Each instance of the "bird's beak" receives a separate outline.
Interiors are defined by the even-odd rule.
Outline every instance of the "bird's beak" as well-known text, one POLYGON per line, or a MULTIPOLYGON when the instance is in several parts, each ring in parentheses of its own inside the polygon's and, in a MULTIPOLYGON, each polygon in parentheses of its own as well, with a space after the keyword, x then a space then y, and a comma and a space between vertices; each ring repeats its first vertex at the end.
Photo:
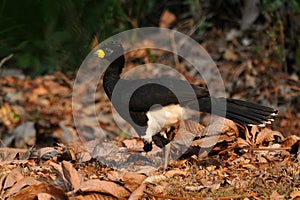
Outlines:
POLYGON ((94 56, 95 55, 99 58, 103 59, 105 57, 105 53, 102 49, 98 49, 98 50, 94 52, 94 56))

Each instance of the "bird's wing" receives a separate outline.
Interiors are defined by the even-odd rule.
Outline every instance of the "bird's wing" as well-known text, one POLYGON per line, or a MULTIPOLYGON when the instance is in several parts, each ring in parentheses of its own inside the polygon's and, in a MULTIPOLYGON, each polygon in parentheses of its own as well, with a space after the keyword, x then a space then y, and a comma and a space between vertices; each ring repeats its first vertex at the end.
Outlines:
POLYGON ((113 93, 115 94, 115 102, 124 105, 129 105, 129 111, 135 111, 144 112, 149 110, 154 104, 158 104, 162 106, 173 104, 181 104, 198 99, 198 98, 209 97, 209 93, 205 88, 193 85, 188 83, 188 82, 176 79, 150 79, 128 80, 123 80, 122 78, 115 88, 113 93))

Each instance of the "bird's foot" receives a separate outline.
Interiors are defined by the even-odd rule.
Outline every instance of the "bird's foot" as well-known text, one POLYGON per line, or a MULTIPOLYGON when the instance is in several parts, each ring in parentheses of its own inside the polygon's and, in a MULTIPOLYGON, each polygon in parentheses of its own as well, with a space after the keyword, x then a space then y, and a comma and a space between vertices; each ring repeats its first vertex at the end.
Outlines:
POLYGON ((152 137, 148 137, 147 135, 143 136, 142 135, 142 139, 144 143, 144 147, 143 148, 145 152, 148 152, 152 150, 152 145, 153 141, 152 143, 152 137))

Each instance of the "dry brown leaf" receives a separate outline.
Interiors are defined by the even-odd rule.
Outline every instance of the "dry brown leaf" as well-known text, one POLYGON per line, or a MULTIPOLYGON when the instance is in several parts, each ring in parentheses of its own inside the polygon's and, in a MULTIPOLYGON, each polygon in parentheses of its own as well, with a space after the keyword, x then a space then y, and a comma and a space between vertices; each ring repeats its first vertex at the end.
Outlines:
POLYGON ((222 132, 224 134, 226 134, 230 136, 234 135, 237 136, 239 135, 239 131, 237 126, 236 123, 231 120, 227 119, 226 120, 225 118, 223 127, 222 132))
POLYGON ((238 58, 238 57, 234 52, 234 51, 230 49, 226 49, 224 55, 224 59, 232 61, 236 61, 238 58))
POLYGON ((143 182, 146 178, 146 176, 142 174, 134 172, 128 172, 126 173, 125 173, 123 177, 124 183, 126 188, 130 190, 132 192, 136 190, 143 182))
POLYGON ((243 168, 249 169, 255 171, 253 170, 257 170, 257 166, 256 168, 253 164, 248 164, 250 163, 246 164, 243 164, 243 166, 242 164, 243 168))
POLYGON ((269 142, 274 141, 275 138, 273 137, 277 136, 280 137, 281 141, 284 137, 279 131, 274 131, 268 128, 264 128, 263 130, 258 133, 256 139, 255 144, 261 144, 265 142, 269 142))
POLYGON ((164 28, 169 28, 176 20, 176 16, 174 14, 167 10, 164 10, 160 18, 159 27, 164 28))
POLYGON ((47 193, 38 193, 35 198, 37 200, 52 200, 56 198, 52 195, 47 193))
POLYGON ((176 175, 181 175, 186 176, 189 174, 185 171, 184 171, 177 169, 172 169, 174 170, 170 170, 165 173, 165 176, 168 178, 170 178, 176 175))
POLYGON ((218 136, 214 136, 210 137, 206 137, 195 140, 192 142, 191 146, 196 146, 204 148, 208 148, 213 146, 217 143, 218 139, 218 136))
POLYGON ((12 170, 7 176, 4 183, 3 188, 4 190, 11 187, 17 182, 24 178, 24 177, 21 173, 19 169, 16 168, 12 170))
POLYGON ((123 179, 124 173, 123 173, 119 171, 113 170, 108 172, 107 173, 107 178, 112 181, 123 181, 123 179))
POLYGON ((245 140, 241 138, 237 138, 236 145, 238 147, 246 147, 250 146, 250 143, 245 140))
POLYGON ((44 86, 40 85, 39 87, 33 89, 32 92, 33 93, 36 95, 43 96, 44 95, 48 95, 49 92, 48 91, 44 86))
POLYGON ((82 192, 88 193, 91 192, 99 192, 112 195, 120 199, 123 199, 129 196, 130 194, 125 188, 115 183, 108 181, 101 181, 97 179, 93 179, 84 182, 79 186, 79 190, 82 192))
POLYGON ((66 95, 69 93, 70 93, 70 89, 66 87, 61 85, 53 80, 49 80, 48 82, 48 80, 43 83, 45 87, 45 88, 48 92, 49 93, 55 95, 65 96, 66 95))
POLYGON ((7 174, 2 174, 0 177, 0 195, 1 197, 1 192, 3 192, 4 183, 6 179, 6 177, 9 175, 7 174))
POLYGON ((275 190, 273 191, 272 192, 270 196, 270 200, 284 200, 285 199, 283 195, 281 195, 276 191, 275 190))
POLYGON ((17 193, 23 188, 27 186, 39 184, 40 182, 31 177, 24 177, 24 178, 20 180, 8 190, 5 196, 8 197, 9 197, 17 193))
POLYGON ((69 182, 68 182, 64 176, 63 172, 62 167, 61 165, 53 162, 50 162, 49 164, 52 168, 54 173, 55 171, 56 175, 55 183, 58 183, 56 184, 61 186, 64 190, 69 191, 71 186, 69 182))
POLYGON ((73 196, 69 197, 69 200, 115 200, 118 198, 115 198, 115 197, 102 194, 96 193, 92 193, 90 194, 83 195, 73 196))
POLYGON ((295 135, 291 135, 289 136, 281 143, 282 147, 291 148, 298 142, 300 141, 300 137, 295 135))
POLYGON ((167 183, 162 183, 164 184, 155 185, 152 189, 153 193, 156 194, 162 194, 166 191, 167 183))
POLYGON ((226 135, 218 135, 214 136, 209 136, 195 140, 192 142, 192 146, 198 146, 204 148, 208 148, 213 146, 220 142, 227 141, 232 141, 236 138, 234 137, 230 137, 226 135))
POLYGON ((257 84, 256 77, 248 74, 246 74, 245 77, 245 84, 246 86, 252 88, 250 87, 255 88, 257 84))
POLYGON ((38 159, 47 160, 51 159, 59 154, 58 150, 53 147, 45 147, 38 150, 38 159))
POLYGON ((197 122, 189 120, 185 120, 182 124, 181 128, 186 129, 187 131, 192 133, 198 136, 203 136, 198 134, 202 133, 200 132, 206 127, 197 122))
POLYGON ((15 195, 9 198, 11 200, 29 200, 38 199, 38 196, 41 196, 41 194, 48 194, 46 197, 46 195, 42 195, 46 198, 48 196, 49 198, 49 195, 55 197, 55 199, 63 200, 67 200, 68 199, 63 190, 62 189, 46 183, 41 183, 37 182, 40 184, 37 184, 31 185, 21 190, 15 195))
POLYGON ((143 149, 144 144, 142 140, 133 138, 134 139, 126 139, 122 141, 126 147, 128 149, 135 150, 139 150, 143 149))
POLYGON ((293 200, 300 200, 300 190, 296 190, 296 188, 290 195, 290 196, 292 199, 293 200))
POLYGON ((137 200, 142 199, 143 193, 144 195, 144 191, 146 188, 146 184, 142 183, 144 184, 142 184, 134 191, 133 191, 128 199, 131 200, 137 200))
POLYGON ((157 184, 161 182, 162 181, 166 180, 168 178, 164 175, 162 174, 160 175, 156 175, 147 177, 144 181, 144 183, 157 184))
POLYGON ((257 134, 259 133, 259 129, 258 126, 254 125, 256 126, 253 126, 252 125, 251 130, 249 134, 249 138, 245 138, 248 139, 250 141, 251 141, 252 144, 255 144, 256 143, 255 139, 257 134))
POLYGON ((73 190, 77 190, 80 185, 81 184, 83 179, 77 171, 70 162, 64 161, 62 161, 62 168, 64 176, 68 182, 72 185, 73 190))

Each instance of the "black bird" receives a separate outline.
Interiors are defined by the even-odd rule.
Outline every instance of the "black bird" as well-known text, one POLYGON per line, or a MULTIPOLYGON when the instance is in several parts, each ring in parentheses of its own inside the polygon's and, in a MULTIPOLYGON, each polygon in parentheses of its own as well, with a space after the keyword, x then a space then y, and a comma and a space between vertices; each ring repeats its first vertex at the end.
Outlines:
POLYGON ((187 119, 199 113, 198 111, 210 113, 213 105, 215 109, 214 114, 227 118, 237 123, 247 125, 258 125, 263 126, 272 122, 278 111, 272 108, 241 100, 220 98, 211 97, 207 89, 186 82, 178 79, 147 79, 129 80, 121 79, 120 75, 125 64, 124 51, 121 42, 111 42, 104 45, 99 49, 95 51, 95 55, 101 59, 107 59, 110 63, 103 76, 103 84, 106 94, 121 117, 131 124, 142 138, 144 142, 144 151, 151 151, 153 139, 156 135, 163 135, 162 141, 156 140, 153 141, 161 148, 169 142, 165 136, 165 131, 183 119, 182 114, 188 114, 187 119), (225 111, 223 104, 226 104, 227 109, 225 111), (188 85, 192 90, 187 91, 188 85))

